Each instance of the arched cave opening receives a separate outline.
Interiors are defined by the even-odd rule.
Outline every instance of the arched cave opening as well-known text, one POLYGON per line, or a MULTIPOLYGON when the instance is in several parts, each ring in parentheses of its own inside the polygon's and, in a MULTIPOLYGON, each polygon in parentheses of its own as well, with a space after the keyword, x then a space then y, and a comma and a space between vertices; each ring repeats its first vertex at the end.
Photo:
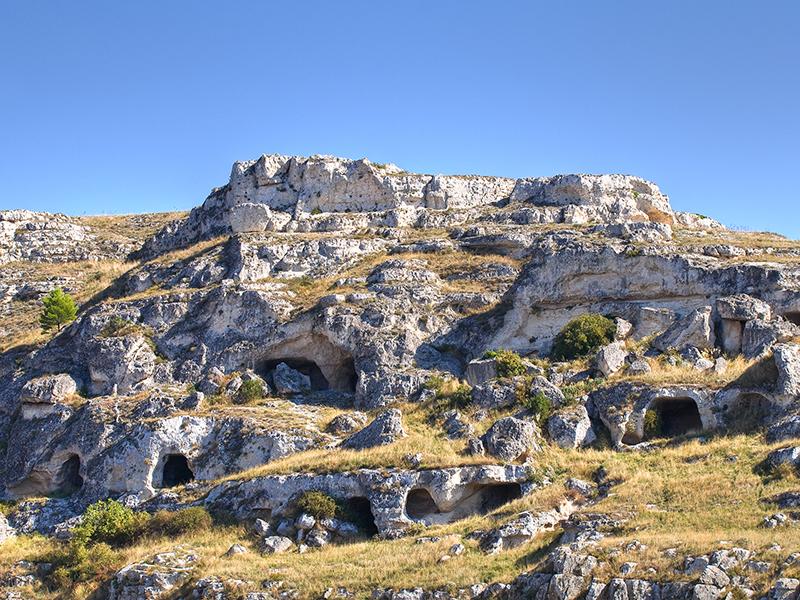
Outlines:
POLYGON ((406 499, 405 511, 408 517, 413 520, 420 520, 433 515, 440 513, 439 509, 428 490, 421 488, 409 490, 406 499))
POLYGON ((186 457, 182 454, 169 454, 166 459, 163 466, 161 487, 168 488, 188 483, 194 480, 195 476, 189 465, 186 457))
POLYGON ((723 407, 725 424, 727 429, 732 432, 741 433, 752 431, 762 425, 772 412, 772 402, 765 396, 759 393, 751 392, 744 392, 739 395, 731 402, 723 407))
POLYGON ((480 513, 487 513, 493 511, 501 506, 521 497, 522 493, 521 484, 513 482, 511 483, 505 483, 490 485, 486 486, 483 491, 483 499, 480 509, 480 513))
POLYGON ((379 533, 372 510, 371 504, 368 498, 362 496, 358 497, 353 497, 348 499, 345 504, 349 519, 355 524, 364 535, 371 537, 379 533))
POLYGON ((703 430, 702 420, 696 402, 690 398, 657 398, 650 403, 645 418, 645 439, 651 439, 659 437, 665 437, 670 438, 699 432, 703 430))
POLYGON ((80 473, 81 462, 80 457, 76 454, 72 454, 62 465, 59 470, 56 477, 56 485, 57 491, 66 495, 72 494, 82 488, 84 480, 80 473))
POLYGON ((271 383, 275 367, 282 362, 306 375, 310 378, 312 390, 330 390, 352 394, 356 392, 357 374, 352 355, 345 349, 332 343, 324 334, 308 334, 282 342, 265 352, 256 365, 256 370, 271 383))

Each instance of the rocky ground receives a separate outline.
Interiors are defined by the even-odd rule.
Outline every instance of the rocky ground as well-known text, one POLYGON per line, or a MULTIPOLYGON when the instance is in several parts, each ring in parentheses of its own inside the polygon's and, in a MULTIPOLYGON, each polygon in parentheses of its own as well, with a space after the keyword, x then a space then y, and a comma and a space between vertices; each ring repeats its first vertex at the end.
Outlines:
POLYGON ((230 179, 189 214, 77 218, 18 210, 0 212, 0 440, 3 444, 0 582, 6 598, 435 598, 798 598, 800 572, 800 244, 773 234, 731 232, 708 217, 676 212, 656 185, 635 177, 572 175, 514 180, 496 177, 420 175, 363 160, 269 155, 234 165, 230 179), (141 521, 152 514, 147 533, 73 549, 97 501, 110 498, 141 521), (602 344, 576 359, 559 356, 559 333, 573 318, 599 314, 610 327, 602 344), (80 304, 79 318, 54 336, 37 331, 41 297, 56 286, 67 290, 80 304), (330 515, 303 504, 316 495, 337 505, 330 515), (174 525, 189 514, 214 520, 198 527, 174 525))

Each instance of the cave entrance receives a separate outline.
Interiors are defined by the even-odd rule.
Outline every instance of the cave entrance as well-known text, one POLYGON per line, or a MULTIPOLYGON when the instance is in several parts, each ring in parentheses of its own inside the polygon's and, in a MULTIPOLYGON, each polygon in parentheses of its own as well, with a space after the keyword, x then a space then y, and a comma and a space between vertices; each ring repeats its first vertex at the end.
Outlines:
POLYGON ((346 501, 346 509, 348 514, 348 518, 358 527, 361 532, 370 537, 377 535, 379 531, 375 521, 370 502, 368 498, 363 497, 352 497, 346 501))
POLYGON ((483 498, 480 509, 480 513, 487 513, 492 511, 509 502, 522 497, 522 490, 519 483, 504 483, 502 484, 488 485, 482 491, 483 498))
POLYGON ((728 430, 737 433, 745 433, 760 427, 772 412, 772 402, 765 396, 759 393, 751 392, 745 392, 736 397, 734 401, 724 406, 725 414, 725 423, 728 430))
POLYGON ((182 454, 169 454, 166 459, 163 466, 162 477, 162 487, 165 488, 173 487, 191 482, 195 479, 194 474, 189 466, 187 458, 182 454))
POLYGON ((282 342, 266 351, 260 358, 260 362, 256 364, 256 370, 269 381, 276 366, 282 362, 306 375, 310 378, 312 390, 330 390, 352 394, 356 392, 357 374, 352 355, 345 349, 332 343, 324 334, 308 334, 282 342))
POLYGON ((680 398, 656 398, 650 404, 645 419, 645 439, 651 439, 657 437, 675 437, 700 432, 703 428, 702 422, 696 402, 692 399, 687 397, 680 398))
POLYGON ((63 494, 68 495, 72 494, 82 488, 84 480, 80 473, 81 462, 80 458, 77 454, 73 454, 64 462, 57 473, 55 482, 57 491, 63 494))
POLYGON ((406 513, 409 518, 413 520, 421 520, 436 514, 440 513, 439 509, 429 492, 423 488, 409 490, 406 500, 406 513))
POLYGON ((792 312, 787 312, 782 315, 786 320, 791 322, 796 325, 800 325, 800 311, 790 311, 792 312))
POLYGON ((311 389, 315 391, 326 390, 330 388, 330 384, 317 364, 310 360, 294 357, 287 357, 268 360, 264 363, 262 370, 268 382, 274 387, 273 375, 275 369, 280 363, 284 363, 291 368, 309 377, 311 385, 311 389))

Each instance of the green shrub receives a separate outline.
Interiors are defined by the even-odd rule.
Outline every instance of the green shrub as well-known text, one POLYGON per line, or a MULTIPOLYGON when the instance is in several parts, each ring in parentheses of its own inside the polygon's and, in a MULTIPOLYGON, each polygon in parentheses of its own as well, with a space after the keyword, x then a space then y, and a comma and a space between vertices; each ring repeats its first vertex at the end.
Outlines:
POLYGON ((318 519, 333 518, 337 510, 337 503, 333 498, 323 492, 316 490, 303 492, 296 502, 296 508, 301 512, 306 513, 318 519))
POLYGON ((536 394, 523 396, 522 404, 533 413, 537 421, 541 422, 548 418, 552 410, 552 406, 550 400, 541 392, 537 392, 536 394))
POLYGON ((43 298, 43 308, 39 318, 41 329, 46 332, 56 327, 59 332, 64 325, 74 320, 77 314, 77 307, 72 297, 60 288, 54 288, 48 295, 43 298))
POLYGON ((496 360, 497 372, 498 376, 504 378, 517 376, 526 374, 527 370, 526 366, 521 356, 514 351, 503 349, 488 351, 484 353, 483 358, 492 359, 496 360))
POLYGON ((646 410, 644 418, 644 436, 646 439, 650 439, 658 437, 662 434, 662 425, 659 412, 654 410, 646 410))
POLYGON ((264 383, 257 379, 249 379, 251 380, 244 381, 238 391, 237 398, 240 403, 250 402, 264 398, 265 394, 264 383))
POLYGON ((199 507, 192 507, 174 511, 161 510, 155 513, 148 522, 148 530, 155 535, 166 535, 172 537, 184 534, 198 532, 210 529, 214 525, 212 517, 205 508, 199 507))
POLYGON ((616 330, 615 322, 597 313, 586 313, 575 318, 568 322, 555 338, 552 355, 557 360, 570 360, 588 355, 602 346, 612 341, 616 330))
POLYGON ((136 512, 115 500, 101 500, 89 506, 84 513, 82 521, 73 531, 73 542, 85 546, 100 542, 119 545, 131 542, 137 536, 141 534, 149 519, 146 513, 136 512))
POLYGON ((116 554, 108 544, 98 543, 88 547, 74 540, 47 555, 47 561, 54 567, 45 581, 52 590, 62 591, 71 589, 75 583, 90 581, 103 581, 109 579, 119 566, 116 554))

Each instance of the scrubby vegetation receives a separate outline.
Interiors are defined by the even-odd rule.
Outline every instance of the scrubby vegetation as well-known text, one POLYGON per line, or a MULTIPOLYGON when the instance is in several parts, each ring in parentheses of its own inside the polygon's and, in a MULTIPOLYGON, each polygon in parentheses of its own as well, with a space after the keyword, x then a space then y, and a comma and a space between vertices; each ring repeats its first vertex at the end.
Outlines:
POLYGON ((552 355, 557 360, 570 360, 588 355, 602 346, 611 342, 614 336, 616 328, 615 323, 610 319, 602 315, 594 313, 586 313, 575 318, 568 322, 557 335, 554 341, 552 355))
POLYGON ((482 358, 490 359, 494 359, 496 362, 498 376, 504 378, 524 375, 527 371, 525 363, 520 355, 513 351, 504 349, 487 351, 482 358))
POLYGON ((243 382, 237 393, 237 401, 240 403, 246 403, 262 399, 265 395, 265 388, 263 383, 257 379, 250 379, 243 382))
POLYGON ((332 518, 336 515, 337 509, 337 503, 333 498, 323 492, 317 490, 313 490, 302 493, 296 501, 296 508, 301 512, 306 513, 318 519, 332 518))
POLYGON ((192 507, 173 512, 160 511, 151 516, 144 512, 135 511, 115 500, 103 500, 90 505, 84 513, 81 523, 74 528, 72 538, 46 552, 43 558, 54 566, 46 580, 52 589, 64 592, 83 582, 99 582, 107 579, 119 565, 120 559, 126 548, 144 541, 178 537, 211 530, 214 525, 211 515, 204 508, 192 507))

